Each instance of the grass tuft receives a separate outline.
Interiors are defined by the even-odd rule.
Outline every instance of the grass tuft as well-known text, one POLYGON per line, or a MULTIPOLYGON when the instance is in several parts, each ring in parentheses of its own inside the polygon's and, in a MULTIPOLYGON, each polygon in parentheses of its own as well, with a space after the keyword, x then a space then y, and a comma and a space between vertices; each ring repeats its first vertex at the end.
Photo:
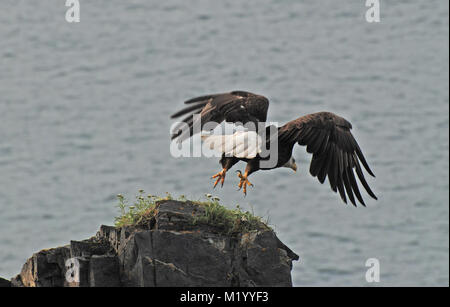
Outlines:
MULTIPOLYGON (((199 214, 194 217, 192 221, 192 225, 208 225, 221 230, 224 233, 231 235, 239 233, 244 233, 259 230, 272 230, 267 224, 267 221, 263 221, 261 217, 256 216, 251 212, 247 211, 243 211, 238 204, 235 209, 229 209, 219 204, 220 199, 207 193, 204 200, 189 201, 183 194, 175 200, 183 202, 190 202, 204 208, 204 214, 199 214)), ((174 198, 167 192, 165 197, 160 197, 153 195, 145 195, 144 190, 140 190, 131 206, 122 194, 117 195, 119 201, 118 206, 120 212, 119 216, 115 218, 115 227, 136 226, 148 223, 157 213, 156 207, 158 202, 166 200, 171 200, 174 198)))
POLYGON ((247 211, 243 211, 239 205, 236 205, 235 209, 229 209, 219 204, 220 199, 207 193, 205 201, 193 201, 194 204, 204 207, 205 211, 205 215, 196 216, 193 221, 194 224, 205 224, 223 229, 225 233, 230 235, 238 233, 245 233, 257 230, 265 229, 266 230, 272 230, 267 224, 268 223, 263 221, 261 217, 255 215, 251 212, 247 211))
POLYGON ((129 206, 127 199, 121 194, 116 195, 119 201, 117 206, 120 212, 119 216, 115 218, 115 227, 135 226, 143 224, 149 221, 156 213, 156 206, 159 201, 168 200, 173 200, 172 196, 168 193, 167 193, 166 197, 159 197, 151 194, 145 195, 144 190, 140 189, 138 194, 135 198, 134 202, 129 206))

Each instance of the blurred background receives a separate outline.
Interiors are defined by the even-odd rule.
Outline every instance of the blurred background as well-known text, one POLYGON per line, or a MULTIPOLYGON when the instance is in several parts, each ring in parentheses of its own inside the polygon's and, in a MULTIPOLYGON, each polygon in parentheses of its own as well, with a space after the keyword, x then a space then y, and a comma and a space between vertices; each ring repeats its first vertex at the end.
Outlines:
POLYGON ((115 194, 121 193, 132 199, 140 188, 151 194, 171 193, 197 199, 211 192, 232 208, 237 204, 268 219, 282 241, 300 255, 300 261, 293 264, 294 286, 366 286, 365 263, 368 258, 379 258, 381 269, 381 286, 449 286, 449 280, 449 12, 449 1, 381 1, 381 23, 367 23, 365 1, 280 1, 274 0, 220 1, 81 0, 81 23, 65 22, 65 1, 1 0, 0 10, 0 276, 9 278, 18 273, 26 259, 40 249, 62 245, 94 235, 101 224, 112 224, 117 213, 115 194), (308 172, 310 157, 301 146, 294 153, 300 172, 283 169, 252 174, 252 184, 246 199, 237 189, 238 178, 230 173, 223 189, 212 190, 210 176, 220 170, 217 158, 171 158, 169 148, 170 114, 181 108, 183 101, 195 96, 236 89, 246 90, 265 95, 271 101, 268 120, 283 123, 308 113, 325 110, 335 112, 352 122, 354 134, 377 177, 368 180, 380 201, 373 201, 366 194, 367 208, 344 205, 328 184, 320 185, 308 172))

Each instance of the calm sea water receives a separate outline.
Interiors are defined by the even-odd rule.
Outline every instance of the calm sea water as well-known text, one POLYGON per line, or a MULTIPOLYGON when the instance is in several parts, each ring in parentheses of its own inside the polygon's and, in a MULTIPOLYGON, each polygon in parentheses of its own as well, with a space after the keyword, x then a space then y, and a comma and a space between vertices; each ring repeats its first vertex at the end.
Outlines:
POLYGON ((294 263, 293 276, 295 286, 313 285, 365 286, 366 259, 376 257, 381 263, 381 286, 412 285, 449 286, 449 94, 448 1, 382 1, 380 24, 366 23, 364 1, 277 1, 273 0, 229 1, 81 1, 81 23, 69 25, 65 20, 64 1, 46 1, 2 0, 0 6, 0 275, 9 278, 19 272, 23 263, 33 252, 92 236, 102 224, 112 224, 116 214, 115 195, 120 192, 132 198, 140 188, 154 194, 169 192, 196 198, 212 192, 232 207, 237 204, 269 219, 280 239, 300 255, 302 261, 294 263), (236 189, 238 178, 230 173, 224 188, 213 191, 210 176, 220 169, 217 159, 194 158, 174 160, 169 153, 169 115, 182 106, 182 101, 197 95, 233 90, 242 89, 266 95, 271 101, 269 120, 282 123, 311 112, 326 110, 342 115, 354 124, 354 133, 377 176, 369 182, 379 197, 377 202, 368 200, 368 208, 354 208, 343 204, 327 185, 321 185, 308 174, 310 156, 299 146, 293 154, 299 163, 299 174, 286 169, 252 174, 254 186, 245 199, 236 189))

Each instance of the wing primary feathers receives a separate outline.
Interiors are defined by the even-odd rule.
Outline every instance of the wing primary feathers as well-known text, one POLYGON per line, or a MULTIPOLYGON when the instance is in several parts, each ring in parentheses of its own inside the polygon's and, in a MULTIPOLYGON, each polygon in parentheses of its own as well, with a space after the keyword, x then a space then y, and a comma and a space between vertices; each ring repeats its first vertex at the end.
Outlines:
POLYGON ((310 167, 310 174, 314 177, 316 177, 318 174, 320 170, 322 164, 321 163, 323 155, 313 155, 312 162, 311 160, 310 167))
POLYGON ((185 108, 172 115, 171 116, 172 119, 186 114, 192 111, 195 111, 202 108, 207 104, 205 103, 201 103, 199 104, 198 104, 191 106, 185 108))
POLYGON ((348 177, 353 190, 355 195, 360 203, 365 207, 366 205, 360 193, 359 188, 357 184, 356 180, 354 176, 353 169, 352 170, 351 168, 346 170, 347 174, 347 178, 348 177))
POLYGON ((372 177, 375 177, 374 173, 373 173, 368 164, 357 142, 355 140, 355 150, 359 158, 359 159, 362 163, 364 167, 367 171, 372 177))
POLYGON ((188 104, 190 104, 198 102, 202 102, 209 99, 214 98, 222 94, 214 94, 212 95, 206 95, 193 98, 188 100, 183 103, 188 104))
POLYGON ((345 188, 347 192, 347 194, 351 202, 355 207, 357 206, 355 200, 349 181, 347 176, 347 172, 344 172, 343 175, 343 180, 345 188))
POLYGON ((343 166, 343 170, 344 170, 348 167, 349 167, 348 159, 348 155, 345 151, 342 155, 343 166))
POLYGON ((334 173, 332 170, 328 175, 328 180, 331 188, 335 193, 337 190, 337 188, 336 177, 334 177, 334 173))
POLYGON ((326 159, 324 162, 323 166, 320 171, 318 177, 319 181, 323 184, 327 175, 329 172, 329 170, 333 156, 334 145, 332 142, 330 145, 329 153, 328 151, 326 159))
POLYGON ((336 145, 333 153, 333 160, 332 171, 335 181, 334 185, 336 190, 336 181, 339 180, 340 173, 339 172, 339 150, 336 145))
POLYGON ((337 185, 338 190, 342 200, 347 204, 347 201, 344 188, 343 185, 342 179, 340 180, 338 180, 337 185))
POLYGON ((193 122, 193 116, 191 115, 189 116, 188 116, 179 122, 173 129, 173 131, 176 131, 180 130, 183 125, 186 125, 191 126, 193 122))
POLYGON ((331 161, 329 168, 328 175, 329 182, 332 189, 332 190, 336 192, 337 190, 338 170, 338 163, 337 150, 336 146, 333 146, 330 153, 331 155, 330 159, 331 161))
POLYGON ((363 185, 369 195, 373 198, 377 200, 377 198, 375 194, 372 191, 366 181, 363 174, 358 160, 354 154, 353 156, 353 160, 355 164, 356 171, 359 179, 363 185))
POLYGON ((339 175, 342 175, 343 172, 345 168, 344 169, 344 165, 343 158, 344 154, 341 149, 338 149, 337 156, 338 154, 338 171, 339 175))

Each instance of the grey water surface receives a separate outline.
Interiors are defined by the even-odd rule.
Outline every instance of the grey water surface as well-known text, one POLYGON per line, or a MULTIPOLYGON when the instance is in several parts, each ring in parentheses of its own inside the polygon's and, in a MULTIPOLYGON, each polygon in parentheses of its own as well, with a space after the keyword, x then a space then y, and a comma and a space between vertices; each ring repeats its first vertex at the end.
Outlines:
MULTIPOLYGON (((112 224, 117 213, 115 194, 121 193, 132 199, 139 188, 153 194, 184 194, 197 200, 207 193, 213 193, 232 208, 238 203, 245 209, 269 219, 281 240, 301 256, 293 265, 294 286, 449 286, 449 280, 449 12, 449 1, 381 1, 381 23, 367 23, 365 1, 278 1, 274 0, 220 1, 145 1, 91 0, 81 1, 81 23, 65 22, 65 1, 2 0, 0 4, 0 277, 10 277, 18 273, 27 258, 40 249, 66 244, 72 239, 83 239, 95 234, 101 224, 112 224), (230 171, 223 189, 212 190, 210 176, 221 169, 216 158, 172 158, 169 149, 169 115, 181 107, 183 101, 195 96, 235 89, 247 90, 262 94, 270 99, 269 120, 283 123, 308 113, 326 110, 337 113, 352 122, 354 134, 377 177, 367 179, 380 200, 375 201, 366 196, 367 208, 345 205, 327 184, 321 185, 308 172, 310 157, 299 145, 293 152, 300 168, 297 174, 288 169, 260 172, 250 176, 254 185, 245 199, 237 189, 238 178, 230 171), (366 283, 366 261, 376 257, 380 263, 380 284, 366 283)), ((233 169, 244 169, 242 163, 233 169)))

